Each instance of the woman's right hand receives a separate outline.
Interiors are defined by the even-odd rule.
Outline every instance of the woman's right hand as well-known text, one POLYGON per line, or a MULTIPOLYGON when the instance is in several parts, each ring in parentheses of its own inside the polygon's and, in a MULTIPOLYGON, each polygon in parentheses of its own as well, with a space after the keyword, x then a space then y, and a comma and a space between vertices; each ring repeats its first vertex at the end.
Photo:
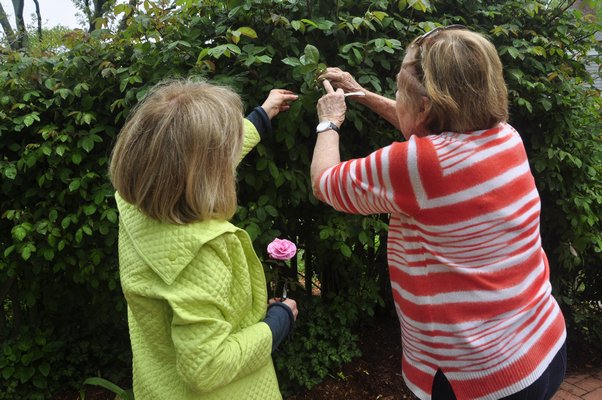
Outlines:
POLYGON ((331 121, 339 127, 342 125, 345 119, 346 109, 346 105, 343 90, 339 88, 335 91, 328 79, 322 81, 326 94, 319 99, 317 105, 317 113, 320 122, 325 121, 331 121))
POLYGON ((326 71, 319 76, 317 80, 328 80, 335 89, 341 88, 345 93, 360 91, 364 92, 366 91, 355 79, 350 73, 344 71, 337 67, 328 67, 326 71))
POLYGON ((294 320, 296 321, 298 313, 297 305, 295 300, 288 298, 287 298, 283 300, 280 298, 272 298, 267 302, 270 304, 277 302, 279 302, 287 305, 291 310, 293 314, 294 320))
POLYGON ((298 315, 298 311, 296 301, 292 299, 288 298, 284 300, 283 299, 282 303, 287 305, 291 310, 293 314, 295 321, 296 321, 298 315))

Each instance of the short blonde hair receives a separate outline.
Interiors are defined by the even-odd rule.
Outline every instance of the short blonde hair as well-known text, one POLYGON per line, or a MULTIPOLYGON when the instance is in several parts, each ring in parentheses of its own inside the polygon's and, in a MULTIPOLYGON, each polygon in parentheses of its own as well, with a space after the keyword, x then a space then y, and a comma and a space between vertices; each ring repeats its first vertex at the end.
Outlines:
POLYGON ((165 81, 153 87, 141 102, 135 107, 118 136, 111 157, 109 172, 110 178, 115 188, 124 200, 139 207, 142 212, 152 218, 163 222, 181 224, 210 219, 230 219, 237 208, 235 168, 241 152, 243 133, 243 105, 239 96, 228 88, 190 79, 165 81))
POLYGON ((412 65, 416 74, 412 76, 406 71, 399 74, 398 80, 400 87, 408 91, 404 96, 412 106, 417 107, 421 96, 426 95, 430 101, 430 108, 425 126, 434 134, 445 131, 466 132, 490 128, 508 119, 508 107, 507 90, 503 75, 503 68, 494 45, 481 34, 467 30, 457 30, 438 31, 418 46, 415 39, 407 49, 414 48, 416 56, 407 66, 412 65))

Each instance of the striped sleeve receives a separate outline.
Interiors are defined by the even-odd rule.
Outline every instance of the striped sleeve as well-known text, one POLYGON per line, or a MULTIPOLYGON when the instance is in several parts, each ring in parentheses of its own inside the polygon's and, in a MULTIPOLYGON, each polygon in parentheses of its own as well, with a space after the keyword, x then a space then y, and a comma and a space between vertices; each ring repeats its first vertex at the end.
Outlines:
POLYGON ((320 177, 317 195, 319 199, 330 205, 337 210, 349 213, 366 215, 370 214, 389 213, 411 214, 416 211, 417 206, 408 171, 407 152, 407 143, 395 143, 376 151, 364 158, 355 159, 343 162, 325 171, 320 177))

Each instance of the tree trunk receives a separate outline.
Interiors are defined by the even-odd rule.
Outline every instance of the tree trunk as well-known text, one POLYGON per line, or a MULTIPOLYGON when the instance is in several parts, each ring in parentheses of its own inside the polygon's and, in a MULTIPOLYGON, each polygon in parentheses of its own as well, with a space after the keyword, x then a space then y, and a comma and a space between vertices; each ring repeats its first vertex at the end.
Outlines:
POLYGON ((38 39, 41 40, 42 40, 42 21, 40 9, 39 2, 38 0, 33 0, 35 4, 37 19, 37 29, 38 39))
POLYGON ((26 47, 27 37, 27 33, 25 23, 23 16, 24 10, 24 0, 12 0, 14 10, 15 14, 15 19, 17 28, 16 43, 16 49, 21 49, 26 47))
POLYGON ((12 49, 16 49, 17 45, 17 39, 6 14, 1 3, 0 5, 0 24, 2 27, 6 36, 8 42, 11 48, 12 49))
MULTIPOLYGON (((90 23, 89 32, 91 32, 96 29, 96 20, 104 15, 105 11, 105 4, 109 3, 109 0, 93 0, 94 10, 90 14, 90 23)), ((88 1, 85 2, 88 3, 88 1)))

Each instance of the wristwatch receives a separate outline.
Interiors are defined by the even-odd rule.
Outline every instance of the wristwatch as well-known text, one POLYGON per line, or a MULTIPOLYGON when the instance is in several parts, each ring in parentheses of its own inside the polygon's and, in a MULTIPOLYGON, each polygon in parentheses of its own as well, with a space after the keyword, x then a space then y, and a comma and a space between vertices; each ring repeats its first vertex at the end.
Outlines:
POLYGON ((333 130, 338 133, 340 133, 339 131, 339 127, 334 123, 330 121, 322 121, 317 125, 316 129, 316 133, 320 133, 329 130, 333 130))

